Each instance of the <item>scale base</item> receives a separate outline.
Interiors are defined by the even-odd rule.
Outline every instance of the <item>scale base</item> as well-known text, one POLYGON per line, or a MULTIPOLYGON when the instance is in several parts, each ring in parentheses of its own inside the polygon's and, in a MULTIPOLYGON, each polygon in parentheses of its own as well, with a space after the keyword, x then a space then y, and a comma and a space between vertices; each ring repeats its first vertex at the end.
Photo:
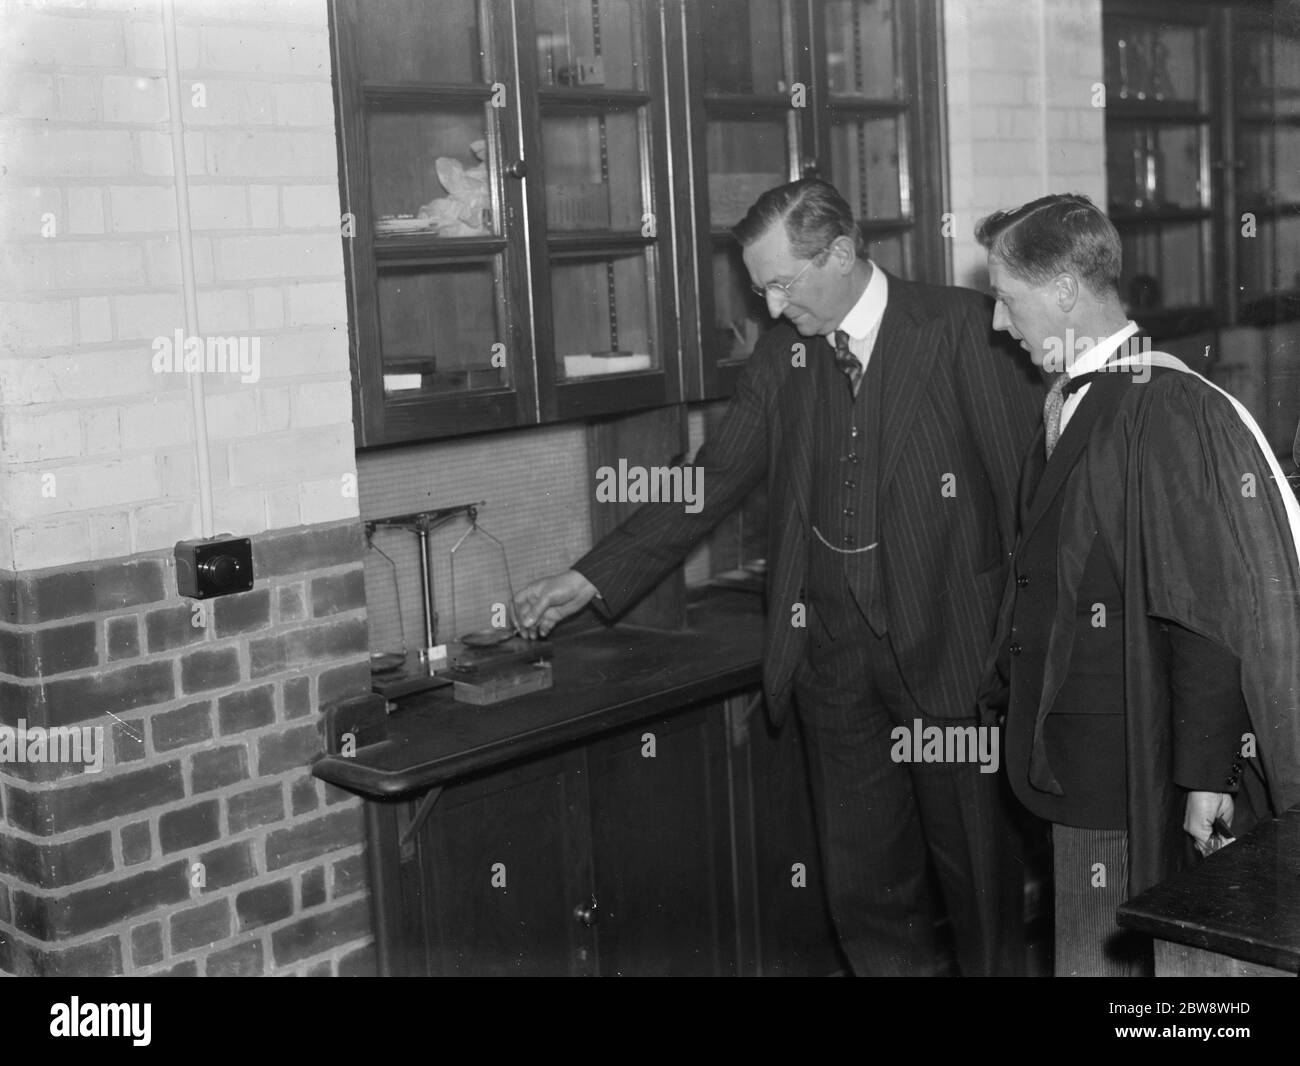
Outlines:
POLYGON ((380 672, 372 671, 371 689, 388 700, 441 688, 456 682, 475 684, 504 669, 551 661, 554 654, 553 646, 547 641, 530 641, 520 637, 513 637, 500 644, 489 647, 468 647, 458 642, 446 644, 447 656, 431 664, 415 652, 408 653, 403 664, 398 668, 380 672))

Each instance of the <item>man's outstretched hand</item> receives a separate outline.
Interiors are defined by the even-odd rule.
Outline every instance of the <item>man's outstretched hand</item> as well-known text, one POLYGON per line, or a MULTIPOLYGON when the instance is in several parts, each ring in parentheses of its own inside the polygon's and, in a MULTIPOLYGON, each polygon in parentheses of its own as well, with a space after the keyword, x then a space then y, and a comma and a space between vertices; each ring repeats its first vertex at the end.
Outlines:
POLYGON ((569 570, 533 582, 515 595, 514 604, 519 632, 529 639, 547 636, 558 622, 580 611, 597 594, 597 589, 577 570, 569 570))

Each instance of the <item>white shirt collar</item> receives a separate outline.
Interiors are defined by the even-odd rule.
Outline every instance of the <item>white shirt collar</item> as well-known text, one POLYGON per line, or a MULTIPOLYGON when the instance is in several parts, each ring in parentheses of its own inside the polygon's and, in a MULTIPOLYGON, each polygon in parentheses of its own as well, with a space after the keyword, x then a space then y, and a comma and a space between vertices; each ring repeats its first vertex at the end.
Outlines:
MULTIPOLYGON (((854 340, 862 340, 872 336, 878 329, 887 304, 888 286, 885 272, 872 262, 872 270, 870 280, 858 300, 842 321, 837 328, 846 333, 854 340)), ((833 333, 827 336, 828 342, 834 347, 833 333)))
POLYGON ((1138 324, 1131 319, 1124 327, 1096 344, 1075 359, 1073 365, 1066 371, 1070 378, 1099 370, 1119 348, 1123 342, 1138 331, 1138 324))

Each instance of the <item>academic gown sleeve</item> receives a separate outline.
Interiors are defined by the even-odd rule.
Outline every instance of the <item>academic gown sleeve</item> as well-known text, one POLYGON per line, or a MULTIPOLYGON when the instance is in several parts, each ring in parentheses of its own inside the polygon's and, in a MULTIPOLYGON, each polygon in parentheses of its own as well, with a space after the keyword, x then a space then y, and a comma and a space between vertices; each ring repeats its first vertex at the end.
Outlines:
MULTIPOLYGON (((1227 650, 1241 663, 1241 686, 1271 807, 1276 813, 1300 802, 1300 562, 1282 493, 1290 490, 1279 484, 1252 433, 1226 398, 1193 374, 1177 371, 1158 374, 1147 385, 1135 387, 1111 434, 1112 446, 1127 452, 1125 553, 1126 610, 1173 622, 1227 650)), ((1128 697, 1130 834, 1138 851, 1148 844, 1171 839, 1167 822, 1176 793, 1164 782, 1152 781, 1171 757, 1170 722, 1153 720, 1152 679, 1141 662, 1129 658, 1128 697)), ((1169 872, 1170 857, 1134 853, 1135 891, 1169 872)), ((1130 625, 1131 644, 1141 644, 1140 634, 1130 625)))

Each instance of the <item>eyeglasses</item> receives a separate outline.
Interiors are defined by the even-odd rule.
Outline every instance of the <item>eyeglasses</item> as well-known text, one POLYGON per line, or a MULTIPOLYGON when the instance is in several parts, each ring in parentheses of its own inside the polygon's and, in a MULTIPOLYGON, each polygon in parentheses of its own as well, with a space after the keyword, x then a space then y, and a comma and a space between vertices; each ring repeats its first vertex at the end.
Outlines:
POLYGON ((784 297, 787 301, 791 299, 791 290, 809 268, 813 266, 820 257, 830 250, 830 244, 812 256, 805 265, 790 281, 785 283, 772 281, 763 286, 751 285, 751 290, 757 295, 765 299, 770 295, 778 294, 784 297))

